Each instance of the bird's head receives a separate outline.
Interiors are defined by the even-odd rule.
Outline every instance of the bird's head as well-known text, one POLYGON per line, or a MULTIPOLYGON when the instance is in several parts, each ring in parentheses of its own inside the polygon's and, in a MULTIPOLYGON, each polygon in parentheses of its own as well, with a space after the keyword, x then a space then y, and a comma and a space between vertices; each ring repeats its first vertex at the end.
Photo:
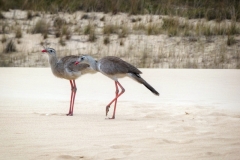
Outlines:
POLYGON ((56 53, 55 49, 51 48, 46 48, 43 50, 41 51, 49 54, 47 55, 54 56, 56 55, 56 53))
POLYGON ((75 65, 79 64, 80 63, 87 63, 88 65, 89 61, 89 56, 83 55, 82 57, 81 55, 75 63, 75 65))

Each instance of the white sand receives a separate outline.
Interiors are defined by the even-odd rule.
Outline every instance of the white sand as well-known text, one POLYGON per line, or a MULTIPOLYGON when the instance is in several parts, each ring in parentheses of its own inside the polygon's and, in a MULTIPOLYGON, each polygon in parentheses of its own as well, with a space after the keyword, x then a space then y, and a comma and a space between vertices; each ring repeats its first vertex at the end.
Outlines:
MULTIPOLYGON (((18 160, 39 159, 63 160, 78 159, 133 159, 137 160, 158 159, 239 159, 240 153, 240 70, 176 70, 154 69, 143 69, 143 78, 149 82, 154 88, 160 92, 160 97, 155 96, 143 86, 127 78, 119 80, 126 90, 119 100, 115 120, 105 120, 105 107, 115 94, 114 82, 100 74, 80 77, 77 81, 78 90, 75 103, 74 116, 70 117, 65 116, 69 109, 70 85, 68 81, 54 77, 49 68, 0 68, 0 154, 0 159, 18 160)), ((109 113, 112 114, 112 107, 109 113)))

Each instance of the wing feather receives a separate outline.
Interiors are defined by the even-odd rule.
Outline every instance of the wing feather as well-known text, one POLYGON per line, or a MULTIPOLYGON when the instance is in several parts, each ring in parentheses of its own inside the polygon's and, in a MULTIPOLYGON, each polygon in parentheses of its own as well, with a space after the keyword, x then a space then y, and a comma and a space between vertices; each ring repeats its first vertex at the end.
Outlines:
POLYGON ((121 59, 117 57, 113 56, 108 56, 99 60, 100 66, 100 70, 105 73, 110 75, 117 74, 133 73, 137 74, 141 74, 142 72, 132 65, 121 59))

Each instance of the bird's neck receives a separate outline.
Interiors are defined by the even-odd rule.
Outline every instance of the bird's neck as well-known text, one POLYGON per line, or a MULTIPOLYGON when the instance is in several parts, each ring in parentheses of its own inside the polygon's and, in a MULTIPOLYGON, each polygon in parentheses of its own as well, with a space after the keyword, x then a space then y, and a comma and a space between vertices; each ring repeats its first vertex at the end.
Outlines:
POLYGON ((57 64, 58 60, 57 56, 53 55, 55 56, 49 56, 49 62, 51 66, 51 67, 55 67, 57 64))
POLYGON ((98 71, 98 63, 94 58, 90 57, 88 58, 88 62, 90 66, 93 70, 98 71))

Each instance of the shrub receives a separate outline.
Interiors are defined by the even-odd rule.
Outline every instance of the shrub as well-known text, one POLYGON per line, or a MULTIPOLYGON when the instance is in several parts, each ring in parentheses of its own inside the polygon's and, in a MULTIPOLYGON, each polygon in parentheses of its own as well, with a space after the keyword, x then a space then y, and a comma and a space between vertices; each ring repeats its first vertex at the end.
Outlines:
POLYGON ((85 35, 89 34, 94 30, 94 26, 90 24, 88 24, 84 29, 84 33, 85 35))
POLYGON ((9 27, 8 23, 3 21, 4 22, 0 22, 0 34, 4 34, 8 33, 9 29, 9 27))
POLYGON ((173 28, 175 28, 179 27, 179 23, 178 19, 172 18, 163 18, 163 23, 162 28, 167 30, 167 29, 175 27, 173 28))
POLYGON ((236 43, 236 39, 232 36, 228 36, 227 43, 228 46, 230 46, 236 43))
POLYGON ((48 30, 49 26, 46 21, 47 20, 41 19, 40 20, 39 19, 33 28, 32 31, 33 34, 39 33, 44 34, 48 33, 48 30))
POLYGON ((83 14, 85 15, 82 15, 81 19, 89 19, 90 18, 88 14, 83 14))
POLYGON ((94 30, 90 32, 89 37, 89 39, 87 39, 91 42, 94 42, 97 38, 95 32, 95 28, 94 30))
POLYGON ((17 51, 15 43, 12 38, 6 45, 6 46, 3 52, 6 53, 16 52, 17 51))
POLYGON ((1 11, 0 12, 0 19, 5 19, 5 18, 1 11))
POLYGON ((161 29, 159 24, 150 23, 147 27, 146 30, 147 30, 147 34, 150 35, 157 35, 161 33, 161 29))
POLYGON ((109 36, 106 36, 103 41, 104 44, 106 45, 110 43, 110 39, 109 36))
POLYGON ((31 11, 28 11, 27 14, 27 19, 30 20, 33 18, 33 15, 31 11))
POLYGON ((105 25, 103 29, 103 34, 109 34, 118 33, 118 31, 119 27, 116 25, 108 24, 110 25, 105 25))
POLYGON ((236 23, 232 22, 232 23, 228 29, 228 34, 230 35, 239 34, 240 32, 240 28, 237 27, 236 23))
POLYGON ((140 31, 145 31, 147 28, 145 24, 141 22, 142 23, 137 23, 133 25, 133 30, 140 31))
POLYGON ((68 26, 63 26, 61 30, 62 35, 65 35, 67 40, 69 40, 70 39, 72 34, 70 28, 69 30, 68 26))
POLYGON ((124 44, 123 40, 121 38, 120 42, 120 46, 123 46, 124 44))
POLYGON ((54 21, 53 26, 57 28, 58 29, 60 29, 63 25, 67 24, 66 23, 65 19, 58 17, 54 19, 54 21))
POLYGON ((129 32, 128 28, 126 27, 128 26, 122 26, 120 30, 118 32, 118 37, 121 38, 127 37, 127 36, 129 32))
POLYGON ((2 37, 1 42, 4 43, 8 40, 7 39, 5 33, 2 37))
POLYGON ((22 38, 22 32, 21 27, 17 27, 15 33, 15 37, 18 38, 22 38))
POLYGON ((59 44, 62 46, 65 46, 66 44, 65 40, 61 37, 59 40, 59 44))
POLYGON ((105 21, 105 17, 104 15, 101 19, 100 17, 100 21, 105 21))

